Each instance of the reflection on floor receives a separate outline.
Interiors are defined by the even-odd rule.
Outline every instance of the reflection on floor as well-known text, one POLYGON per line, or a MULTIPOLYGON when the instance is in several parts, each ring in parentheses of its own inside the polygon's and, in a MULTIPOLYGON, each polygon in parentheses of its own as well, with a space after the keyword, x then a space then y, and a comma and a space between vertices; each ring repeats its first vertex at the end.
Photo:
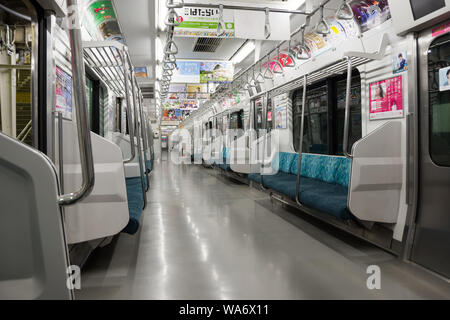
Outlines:
POLYGON ((411 264, 401 262, 393 256, 375 247, 313 219, 303 219, 276 205, 272 205, 267 195, 247 186, 230 181, 213 170, 193 165, 176 166, 167 161, 157 163, 151 178, 151 187, 140 233, 134 236, 122 234, 110 245, 94 252, 82 272, 81 290, 75 293, 78 299, 393 299, 450 298, 450 284, 411 264), (381 269, 381 290, 368 290, 366 283, 368 276, 366 272, 369 265, 378 265, 381 269))

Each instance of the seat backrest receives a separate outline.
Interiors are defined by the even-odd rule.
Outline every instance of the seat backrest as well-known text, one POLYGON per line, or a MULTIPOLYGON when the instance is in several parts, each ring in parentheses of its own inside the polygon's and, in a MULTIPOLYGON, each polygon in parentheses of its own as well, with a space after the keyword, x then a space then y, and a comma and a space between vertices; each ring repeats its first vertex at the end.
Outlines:
MULTIPOLYGON (((328 183, 337 184, 348 187, 350 178, 351 160, 340 156, 335 156, 314 154, 302 153, 301 176, 323 181, 328 183)), ((273 169, 286 173, 297 175, 298 169, 298 153, 293 153, 279 152, 277 157, 276 155, 272 164, 273 169)))

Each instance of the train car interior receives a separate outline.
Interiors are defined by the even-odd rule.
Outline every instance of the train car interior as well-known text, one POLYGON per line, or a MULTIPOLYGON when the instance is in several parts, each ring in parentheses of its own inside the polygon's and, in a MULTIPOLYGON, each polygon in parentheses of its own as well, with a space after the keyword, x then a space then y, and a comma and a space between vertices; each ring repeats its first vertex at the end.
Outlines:
POLYGON ((285 300, 348 299, 355 300, 450 299, 450 208, 445 199, 450 195, 450 0, 47 0, 0 0, 0 300, 95 300, 99 299, 202 300, 285 300))

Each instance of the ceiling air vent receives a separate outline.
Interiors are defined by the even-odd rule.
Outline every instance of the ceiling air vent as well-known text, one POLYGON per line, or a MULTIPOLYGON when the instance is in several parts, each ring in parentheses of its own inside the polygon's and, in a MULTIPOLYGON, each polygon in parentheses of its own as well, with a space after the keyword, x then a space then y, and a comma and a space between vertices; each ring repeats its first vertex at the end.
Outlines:
POLYGON ((144 99, 153 99, 154 97, 154 88, 150 86, 149 87, 145 86, 141 86, 141 91, 144 99))
POLYGON ((224 38, 207 38, 201 37, 197 39, 197 41, 194 46, 193 52, 215 52, 222 42, 224 38))

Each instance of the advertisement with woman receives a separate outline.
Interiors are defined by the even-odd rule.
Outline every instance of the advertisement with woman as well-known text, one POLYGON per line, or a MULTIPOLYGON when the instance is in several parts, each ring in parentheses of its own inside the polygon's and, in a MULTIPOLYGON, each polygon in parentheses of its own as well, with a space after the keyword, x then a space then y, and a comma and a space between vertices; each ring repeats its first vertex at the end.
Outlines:
POLYGON ((370 114, 369 119, 374 120, 390 118, 396 118, 403 117, 403 99, 402 76, 398 76, 396 77, 375 82, 374 82, 369 85, 370 105, 370 114))

